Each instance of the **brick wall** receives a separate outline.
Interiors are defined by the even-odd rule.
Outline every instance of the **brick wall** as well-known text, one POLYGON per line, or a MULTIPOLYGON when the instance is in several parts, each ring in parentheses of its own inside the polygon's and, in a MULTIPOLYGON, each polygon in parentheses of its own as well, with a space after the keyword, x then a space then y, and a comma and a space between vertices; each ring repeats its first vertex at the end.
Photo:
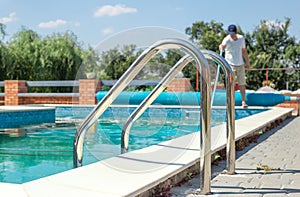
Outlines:
POLYGON ((98 80, 92 80, 86 79, 88 80, 80 80, 79 85, 79 95, 80 93, 79 99, 79 103, 82 104, 96 104, 97 102, 97 100, 95 96, 95 93, 101 90, 101 82, 98 80))
MULTIPOLYGON (((47 96, 46 94, 42 96, 36 96, 38 95, 33 96, 28 94, 18 95, 20 93, 27 93, 26 81, 22 80, 5 80, 4 85, 5 97, 0 97, 0 104, 9 105, 35 104, 75 104, 92 105, 97 103, 97 100, 95 96, 95 93, 101 90, 101 80, 88 79, 86 80, 79 80, 79 94, 76 96, 65 96, 67 95, 61 96, 47 96)), ((190 80, 186 78, 175 78, 170 84, 167 88, 167 91, 180 92, 190 91, 191 87, 190 80)))
POLYGON ((18 96, 19 93, 27 93, 26 81, 22 80, 7 80, 4 82, 4 86, 5 97, 0 97, 0 104, 8 105, 12 105, 35 104, 96 104, 97 102, 95 97, 95 93, 101 90, 101 84, 99 80, 79 80, 79 96, 49 96, 45 95, 41 96, 34 96, 26 95, 18 96))
POLYGON ((26 81, 22 80, 6 80, 5 82, 4 80, 5 90, 5 95, 6 93, 5 99, 4 101, 5 105, 18 105, 23 104, 23 100, 22 98, 17 96, 18 93, 26 93, 27 91, 26 81))
POLYGON ((167 90, 169 92, 186 92, 191 91, 191 86, 190 79, 186 78, 176 78, 168 85, 167 90))
POLYGON ((64 96, 43 96, 39 97, 35 96, 34 97, 26 96, 22 96, 22 104, 79 104, 78 99, 78 97, 64 96))

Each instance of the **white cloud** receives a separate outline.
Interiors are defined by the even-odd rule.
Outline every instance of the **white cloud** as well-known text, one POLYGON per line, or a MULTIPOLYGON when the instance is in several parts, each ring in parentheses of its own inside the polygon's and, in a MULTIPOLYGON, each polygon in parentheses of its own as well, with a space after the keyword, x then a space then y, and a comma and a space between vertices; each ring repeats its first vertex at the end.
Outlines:
POLYGON ((16 15, 16 14, 17 13, 13 12, 9 14, 8 17, 4 17, 0 18, 0 23, 5 24, 12 22, 17 20, 16 15))
POLYGON ((133 13, 137 12, 137 9, 135 8, 125 7, 127 6, 120 4, 118 4, 114 6, 110 5, 105 5, 101 7, 96 11, 94 12, 94 16, 97 17, 101 17, 106 15, 109 16, 115 16, 120 15, 126 13, 133 13))
POLYGON ((52 21, 39 23, 38 26, 38 27, 43 28, 53 28, 65 25, 67 24, 67 21, 60 19, 56 19, 58 20, 52 21))
POLYGON ((112 33, 115 31, 111 28, 108 28, 101 30, 101 32, 103 35, 107 35, 112 33))

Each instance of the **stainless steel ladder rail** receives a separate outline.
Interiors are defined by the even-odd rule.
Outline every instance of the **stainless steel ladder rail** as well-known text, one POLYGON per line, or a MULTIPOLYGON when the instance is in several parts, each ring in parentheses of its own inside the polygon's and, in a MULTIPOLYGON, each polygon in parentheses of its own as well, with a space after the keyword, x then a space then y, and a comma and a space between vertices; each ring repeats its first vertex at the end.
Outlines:
POLYGON ((181 58, 165 76, 159 83, 149 94, 138 107, 134 110, 126 121, 124 125, 123 124, 121 139, 121 153, 125 153, 128 151, 129 143, 129 138, 130 130, 133 124, 160 94, 175 77, 189 62, 190 62, 194 60, 189 56, 191 55, 185 55, 185 56, 181 58))
POLYGON ((82 165, 83 153, 83 148, 84 138, 85 134, 88 130, 97 120, 122 91, 133 79, 140 71, 143 67, 151 58, 162 49, 159 49, 160 45, 156 46, 156 43, 155 47, 151 47, 145 50, 134 62, 128 69, 115 84, 110 90, 89 114, 78 128, 75 135, 74 139, 73 148, 73 167, 75 168, 82 165))
POLYGON ((227 162, 226 170, 228 174, 235 174, 235 154, 236 156, 235 149, 235 108, 234 87, 234 74, 232 70, 230 65, 228 63, 223 57, 216 53, 208 50, 200 50, 207 59, 211 59, 216 63, 221 66, 221 67, 225 74, 225 78, 226 98, 226 130, 227 134, 226 151, 226 158, 227 162))
POLYGON ((132 65, 128 69, 106 95, 91 112, 77 130, 75 135, 73 147, 73 164, 75 168, 82 164, 84 136, 87 131, 122 91, 145 65, 149 59, 161 50, 170 49, 181 49, 187 53, 196 61, 196 65, 201 75, 201 83, 200 90, 202 95, 200 102, 201 107, 200 114, 201 135, 200 140, 201 151, 200 154, 200 176, 200 189, 202 194, 206 194, 210 193, 211 167, 211 136, 210 113, 211 109, 210 90, 210 72, 208 62, 200 51, 192 44, 186 41, 179 39, 166 39, 155 43, 142 53, 132 65))
MULTIPOLYGON (((207 50, 200 50, 207 59, 211 59, 219 65, 221 65, 222 70, 225 72, 226 94, 227 95, 226 100, 227 105, 226 106, 227 113, 226 114, 226 126, 227 138, 226 149, 227 167, 226 169, 228 174, 235 174, 235 113, 234 109, 235 105, 234 94, 234 74, 230 66, 224 58, 218 54, 214 52, 207 50)), ((124 153, 128 151, 129 143, 129 138, 130 130, 133 124, 142 114, 148 107, 158 96, 163 90, 167 86, 180 70, 182 70, 192 59, 187 55, 180 59, 177 63, 161 81, 158 86, 155 87, 139 106, 129 117, 123 126, 122 130, 121 143, 121 153, 124 153), (177 71, 174 74, 174 70, 177 71)))
MULTIPOLYGON (((227 125, 226 123, 227 140, 226 147, 227 163, 227 167, 226 169, 228 174, 235 174, 235 113, 234 109, 235 105, 234 94, 234 74, 230 66, 224 58, 218 54, 214 52, 207 50, 201 50, 206 59, 211 59, 219 65, 225 73, 226 93, 227 94, 226 101, 226 111, 227 109, 226 118, 227 125)), ((155 88, 139 106, 130 116, 125 123, 122 129, 121 144, 121 149, 123 153, 128 151, 129 133, 134 121, 136 121, 147 108, 158 96, 180 70, 187 64, 192 60, 189 56, 183 56, 177 63, 161 81, 159 85, 155 87, 155 88), (177 71, 175 74, 173 70, 177 71)))

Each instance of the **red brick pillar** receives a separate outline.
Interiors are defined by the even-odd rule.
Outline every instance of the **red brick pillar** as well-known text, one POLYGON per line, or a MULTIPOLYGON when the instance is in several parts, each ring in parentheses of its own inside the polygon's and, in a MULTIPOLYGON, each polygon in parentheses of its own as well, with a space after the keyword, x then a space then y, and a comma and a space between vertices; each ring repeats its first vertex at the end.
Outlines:
POLYGON ((282 103, 276 105, 276 107, 289 108, 294 108, 293 113, 299 116, 300 114, 300 100, 297 99, 300 99, 300 94, 295 94, 287 93, 283 95, 285 96, 289 96, 294 99, 288 100, 286 100, 282 103))
POLYGON ((89 79, 85 80, 79 80, 79 104, 84 104, 89 105, 98 103, 97 102, 97 100, 95 96, 95 93, 101 90, 101 81, 99 80, 92 79, 89 79))
POLYGON ((167 90, 169 92, 185 92, 190 91, 191 86, 190 81, 190 79, 186 78, 176 78, 168 85, 167 90))
POLYGON ((22 97, 18 97, 17 94, 20 93, 26 93, 27 91, 26 81, 24 80, 5 80, 7 81, 4 81, 5 88, 4 86, 5 92, 5 105, 18 105, 23 104, 22 101, 22 97))

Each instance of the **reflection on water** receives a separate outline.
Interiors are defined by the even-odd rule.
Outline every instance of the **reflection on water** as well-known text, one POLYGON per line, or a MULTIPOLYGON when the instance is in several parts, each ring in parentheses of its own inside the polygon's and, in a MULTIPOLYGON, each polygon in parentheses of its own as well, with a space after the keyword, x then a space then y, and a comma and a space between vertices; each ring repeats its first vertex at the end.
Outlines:
MULTIPOLYGON (((73 166, 73 142, 75 133, 78 126, 82 120, 70 118, 70 116, 57 118, 56 123, 39 125, 14 129, 4 129, 0 130, 0 182, 22 183, 71 169, 73 166)), ((169 112, 161 110, 153 110, 149 112, 150 116, 144 116, 138 119, 132 127, 130 132, 129 149, 130 151, 139 149, 194 132, 200 131, 199 121, 200 122, 199 110, 189 111, 186 110, 181 112, 182 114, 177 113, 172 117, 169 112), (158 118, 154 118, 155 113, 166 114, 158 118)), ((121 118, 117 119, 115 115, 121 113, 115 109, 111 116, 99 119, 98 123, 91 127, 85 137, 83 165, 85 165, 114 156, 119 155, 121 151, 120 148, 121 132, 123 125, 128 117, 123 114, 121 118)), ((226 113, 222 110, 220 111, 213 111, 214 115, 211 122, 215 125, 225 121, 226 113)), ((248 112, 236 112, 236 116, 241 117, 261 112, 261 110, 248 112)))
POLYGON ((53 125, 47 126, 44 125, 40 127, 24 128, 4 130, 0 132, 0 182, 21 183, 63 171, 72 168, 72 146, 75 130, 69 127, 63 128, 54 128, 53 125))

